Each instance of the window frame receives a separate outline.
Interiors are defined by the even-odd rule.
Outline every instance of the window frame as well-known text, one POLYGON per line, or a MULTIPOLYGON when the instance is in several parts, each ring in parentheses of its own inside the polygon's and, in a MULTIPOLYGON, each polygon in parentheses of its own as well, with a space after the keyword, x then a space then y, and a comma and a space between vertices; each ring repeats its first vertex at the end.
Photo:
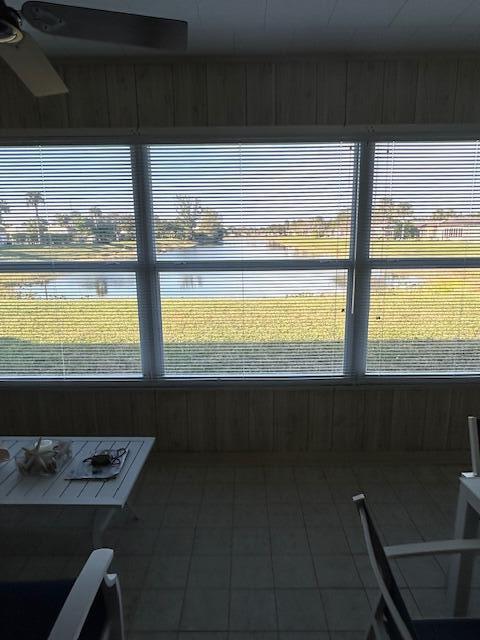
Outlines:
POLYGON ((409 125, 393 127, 276 127, 172 129, 148 132, 116 131, 41 132, 28 130, 0 136, 0 146, 126 144, 130 149, 137 249, 137 260, 96 262, 12 263, 0 262, 0 273, 16 271, 27 272, 69 271, 76 272, 132 272, 136 275, 142 372, 138 377, 60 378, 0 378, 0 387, 9 386, 139 386, 167 387, 237 385, 245 386, 308 385, 373 385, 436 382, 479 382, 480 373, 472 375, 442 374, 384 374, 366 373, 370 286, 371 272, 375 269, 442 268, 480 267, 480 258, 373 258, 369 256, 375 143, 394 141, 454 141, 479 139, 479 132, 462 125, 435 127, 409 125), (343 259, 261 260, 199 261, 189 262, 156 260, 153 224, 153 211, 150 185, 149 144, 241 143, 336 142, 341 141, 359 143, 355 170, 351 230, 350 255, 343 259), (164 371, 161 301, 158 275, 163 271, 192 271, 206 269, 219 271, 285 269, 291 270, 306 268, 314 270, 345 269, 348 273, 344 343, 344 372, 342 376, 232 377, 166 377, 164 371))

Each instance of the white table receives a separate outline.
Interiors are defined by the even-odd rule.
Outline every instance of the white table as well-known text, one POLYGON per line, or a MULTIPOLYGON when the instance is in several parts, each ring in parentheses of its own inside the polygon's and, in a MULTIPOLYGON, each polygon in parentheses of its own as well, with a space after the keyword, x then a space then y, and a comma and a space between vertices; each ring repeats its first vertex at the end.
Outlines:
MULTIPOLYGON (((37 476, 27 477, 21 475, 17 470, 14 458, 21 448, 29 445, 36 439, 32 437, 20 437, 16 438, 9 436, 0 439, 8 448, 11 456, 10 460, 0 465, 0 505, 22 505, 34 507, 45 506, 86 506, 95 508, 93 527, 93 544, 95 549, 102 546, 102 535, 112 517, 117 509, 129 508, 128 501, 130 494, 152 448, 155 438, 149 437, 135 437, 124 439, 109 438, 101 439, 93 437, 69 437, 64 439, 72 442, 72 458, 59 473, 48 477, 37 476), (65 480, 66 473, 97 450, 127 447, 129 452, 118 477, 107 480, 65 480)), ((51 440, 60 439, 50 435, 51 440)))
MULTIPOLYGON (((468 539, 477 537, 480 514, 480 477, 465 477, 461 476, 460 481, 454 532, 454 539, 468 539)), ((462 555, 458 554, 452 558, 449 573, 447 589, 447 600, 451 614, 455 616, 466 616, 468 607, 474 558, 472 554, 467 553, 462 555)))

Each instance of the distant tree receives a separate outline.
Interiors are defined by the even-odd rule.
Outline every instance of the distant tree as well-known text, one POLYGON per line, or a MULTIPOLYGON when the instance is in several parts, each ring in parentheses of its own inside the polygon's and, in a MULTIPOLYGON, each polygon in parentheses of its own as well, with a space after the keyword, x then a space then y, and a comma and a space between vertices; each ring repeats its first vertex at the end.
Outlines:
POLYGON ((133 217, 129 215, 125 214, 117 214, 114 219, 116 230, 116 239, 126 241, 135 241, 135 226, 133 217))
POLYGON ((350 231, 352 223, 352 213, 348 210, 342 210, 337 213, 335 217, 331 223, 331 227, 335 229, 338 235, 348 235, 350 231))
POLYGON ((410 222, 405 222, 399 221, 395 223, 394 236, 395 239, 403 240, 406 239, 413 239, 418 238, 420 234, 418 227, 414 223, 410 222))
MULTIPOLYGON (((0 199, 0 231, 5 232, 5 224, 3 220, 3 215, 8 215, 10 212, 10 207, 6 201, 2 199, 1 201, 0 199)), ((2 242, 5 241, 8 236, 7 234, 3 233, 3 238, 2 242)))
POLYGON ((29 221, 25 226, 25 230, 22 234, 17 234, 17 241, 21 243, 32 244, 38 242, 39 232, 41 238, 44 238, 47 231, 47 223, 42 219, 40 217, 38 221, 29 221))
POLYGON ((7 202, 7 201, 2 199, 1 201, 0 199, 0 225, 4 225, 2 216, 4 215, 8 215, 10 212, 10 207, 7 202))
POLYGON ((105 217, 99 207, 92 207, 89 211, 90 216, 86 220, 87 227, 94 237, 95 244, 109 244, 116 240, 117 235, 115 221, 105 217))
POLYGON ((213 243, 220 242, 226 234, 219 215, 215 211, 207 209, 203 209, 197 224, 194 230, 194 239, 202 243, 206 243, 210 242, 213 243))
POLYGON ((437 209, 432 213, 431 218, 436 222, 441 222, 446 220, 449 218, 454 217, 458 214, 453 210, 449 209, 443 209, 439 208, 441 209, 437 209))
POLYGON ((175 221, 176 227, 176 237, 185 240, 193 240, 194 236, 195 228, 198 222, 202 212, 202 207, 198 198, 194 198, 189 196, 177 196, 176 215, 175 221))
POLYGON ((26 203, 28 207, 32 207, 34 209, 37 225, 37 240, 38 244, 42 244, 45 236, 46 224, 42 224, 40 220, 39 211, 39 205, 45 202, 43 195, 38 191, 31 191, 26 194, 26 203))
POLYGON ((378 201, 373 208, 373 217, 376 227, 381 230, 380 234, 387 238, 396 238, 403 237, 403 225, 412 221, 414 214, 412 206, 407 203, 397 203, 389 198, 385 198, 378 201))

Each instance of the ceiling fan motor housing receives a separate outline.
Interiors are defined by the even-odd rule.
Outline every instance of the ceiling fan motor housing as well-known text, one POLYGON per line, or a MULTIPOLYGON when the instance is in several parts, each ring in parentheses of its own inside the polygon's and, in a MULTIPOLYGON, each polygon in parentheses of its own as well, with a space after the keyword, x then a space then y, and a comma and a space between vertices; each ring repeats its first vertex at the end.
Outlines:
POLYGON ((22 40, 23 36, 21 29, 21 18, 19 13, 13 9, 7 6, 0 0, 0 44, 15 44, 22 40))

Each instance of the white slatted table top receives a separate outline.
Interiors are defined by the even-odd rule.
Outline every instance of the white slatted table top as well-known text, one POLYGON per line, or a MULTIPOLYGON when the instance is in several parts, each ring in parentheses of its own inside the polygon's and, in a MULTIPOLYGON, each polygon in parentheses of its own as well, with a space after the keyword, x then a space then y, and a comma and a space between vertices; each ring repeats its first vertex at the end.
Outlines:
MULTIPOLYGON (((17 437, 8 436, 0 439, 3 445, 7 447, 10 453, 10 460, 0 465, 0 505, 43 505, 124 506, 153 446, 155 437, 109 438, 101 439, 93 437, 72 437, 64 438, 72 443, 72 458, 59 473, 46 477, 39 476, 25 477, 18 472, 15 461, 15 456, 24 446, 28 446, 35 441, 35 437, 17 437), (124 464, 118 476, 108 480, 65 480, 65 475, 83 460, 99 450, 113 448, 117 449, 125 446, 129 451, 124 464)), ((54 440, 62 439, 57 436, 44 436, 54 440)))

